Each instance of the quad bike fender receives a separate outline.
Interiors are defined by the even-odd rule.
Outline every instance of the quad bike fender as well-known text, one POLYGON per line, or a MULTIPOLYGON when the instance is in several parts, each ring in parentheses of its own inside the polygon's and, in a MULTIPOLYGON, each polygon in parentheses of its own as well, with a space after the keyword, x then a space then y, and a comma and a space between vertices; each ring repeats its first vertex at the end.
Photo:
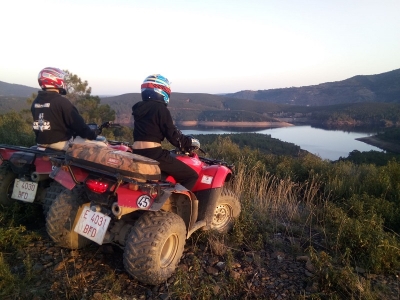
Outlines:
POLYGON ((199 173, 199 178, 193 190, 194 191, 198 191, 202 190, 219 188, 223 186, 226 181, 228 181, 232 173, 230 169, 224 166, 218 165, 213 165, 203 169, 203 172, 199 173))
POLYGON ((180 216, 184 221, 187 229, 190 229, 193 225, 197 218, 197 207, 198 201, 195 195, 190 191, 180 184, 175 184, 175 185, 161 190, 161 193, 157 199, 153 203, 150 208, 150 210, 155 211, 163 210, 166 211, 170 211, 180 216))
POLYGON ((54 168, 50 176, 52 178, 66 188, 70 190, 72 190, 78 183, 82 182, 88 177, 89 173, 82 169, 77 167, 72 166, 54 167, 56 166, 52 167, 54 168))
POLYGON ((177 214, 183 219, 188 230, 191 228, 197 219, 197 215, 198 201, 195 195, 184 187, 179 184, 166 188, 160 189, 158 197, 156 196, 150 196, 151 194, 144 193, 139 190, 133 190, 129 188, 129 184, 125 184, 120 186, 119 186, 116 192, 118 196, 118 203, 113 207, 113 211, 120 211, 121 215, 127 213, 137 210, 143 210, 158 211, 162 210, 166 211, 170 211, 177 214))
POLYGON ((35 161, 36 171, 37 174, 50 174, 52 171, 54 167, 53 167, 49 157, 47 156, 43 156, 41 157, 36 157, 35 161))
POLYGON ((7 149, 9 148, 0 147, 0 163, 1 165, 3 161, 9 160, 13 153, 17 152, 17 150, 7 149))
POLYGON ((130 188, 130 184, 126 183, 118 187, 116 192, 118 199, 118 206, 122 208, 122 207, 129 208, 133 210, 149 210, 155 200, 155 199, 147 193, 145 193, 138 189, 137 190, 130 188))
POLYGON ((205 229, 209 229, 210 225, 211 225, 215 210, 218 199, 221 194, 223 186, 220 187, 206 190, 199 191, 195 193, 196 196, 199 202, 198 207, 198 219, 200 220, 204 220, 206 223, 205 229))
POLYGON ((33 166, 35 159, 35 154, 33 153, 19 151, 15 151, 11 156, 9 160, 11 168, 14 173, 21 174, 27 174, 31 173, 34 169, 33 170, 33 166))

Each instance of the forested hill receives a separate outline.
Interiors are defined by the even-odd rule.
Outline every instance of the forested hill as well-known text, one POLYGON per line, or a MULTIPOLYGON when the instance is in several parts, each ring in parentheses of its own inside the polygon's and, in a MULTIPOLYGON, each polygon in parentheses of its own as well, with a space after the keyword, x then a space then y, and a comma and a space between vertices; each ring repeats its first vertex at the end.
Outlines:
POLYGON ((26 97, 26 98, 30 97, 33 93, 37 93, 40 87, 36 88, 17 84, 12 84, 0 81, 0 96, 15 97, 26 97))
POLYGON ((244 99, 248 99, 274 103, 297 105, 322 106, 344 103, 377 102, 396 103, 400 103, 400 69, 374 75, 358 75, 342 81, 322 83, 318 85, 298 87, 252 91, 246 90, 226 95, 227 97, 244 99))
MULTIPOLYGON (((200 121, 243 121, 266 122, 273 122, 277 120, 268 116, 267 113, 281 111, 285 105, 265 104, 258 101, 229 98, 223 96, 199 93, 172 93, 170 102, 168 107, 175 121, 191 121, 195 120, 200 121)), ((132 120, 131 116, 132 110, 132 106, 139 101, 141 101, 141 95, 138 93, 131 93, 118 96, 110 97, 101 97, 101 104, 109 104, 111 108, 115 110, 120 123, 129 124, 132 120)))

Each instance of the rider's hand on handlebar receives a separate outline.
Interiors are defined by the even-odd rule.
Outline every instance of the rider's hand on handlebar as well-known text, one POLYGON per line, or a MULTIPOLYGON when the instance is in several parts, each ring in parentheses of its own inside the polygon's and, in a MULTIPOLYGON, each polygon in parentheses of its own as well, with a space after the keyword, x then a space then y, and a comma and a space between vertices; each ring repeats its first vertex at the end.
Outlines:
POLYGON ((100 127, 103 128, 108 128, 114 123, 111 121, 107 121, 103 123, 100 127))

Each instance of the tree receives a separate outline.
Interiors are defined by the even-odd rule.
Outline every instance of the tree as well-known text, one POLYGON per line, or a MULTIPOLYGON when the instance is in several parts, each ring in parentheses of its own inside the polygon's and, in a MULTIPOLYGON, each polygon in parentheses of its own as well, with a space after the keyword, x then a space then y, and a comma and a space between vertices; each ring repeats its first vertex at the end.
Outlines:
POLYGON ((101 105, 99 96, 91 96, 91 88, 86 80, 84 81, 78 76, 66 70, 63 71, 66 73, 65 82, 67 89, 67 93, 66 97, 75 105, 80 113, 84 119, 87 124, 92 122, 100 124, 106 121, 115 121, 115 111, 111 109, 109 105, 101 105))
POLYGON ((95 123, 100 124, 106 121, 115 121, 115 111, 111 109, 111 108, 108 104, 104 105, 100 104, 101 99, 97 96, 93 96, 87 95, 76 102, 76 106, 79 112, 80 112, 86 123, 94 122, 95 123))
POLYGON ((84 81, 78 76, 77 75, 72 73, 67 70, 62 70, 64 71, 66 75, 64 80, 66 87, 67 92, 67 96, 66 96, 74 105, 76 101, 77 101, 85 97, 90 96, 91 92, 91 88, 86 80, 84 81))
POLYGON ((28 123, 24 117, 19 113, 13 111, 5 114, 0 115, 0 143, 24 146, 28 147, 34 145, 35 139, 34 134, 32 130, 32 122, 28 123))

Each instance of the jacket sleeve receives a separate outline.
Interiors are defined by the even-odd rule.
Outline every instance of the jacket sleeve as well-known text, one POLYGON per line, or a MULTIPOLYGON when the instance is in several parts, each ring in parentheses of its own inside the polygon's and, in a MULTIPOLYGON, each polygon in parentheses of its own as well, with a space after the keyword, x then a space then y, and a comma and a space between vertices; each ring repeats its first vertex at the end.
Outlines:
POLYGON ((163 134, 166 138, 173 146, 181 148, 187 147, 191 145, 191 138, 182 134, 182 132, 174 125, 170 112, 167 107, 162 107, 164 108, 160 110, 160 126, 163 134))
POLYGON ((65 99, 63 112, 63 116, 67 126, 73 131, 74 135, 76 135, 87 139, 92 140, 96 139, 97 136, 95 132, 91 130, 87 124, 85 122, 83 118, 79 113, 76 107, 67 99, 65 99))

